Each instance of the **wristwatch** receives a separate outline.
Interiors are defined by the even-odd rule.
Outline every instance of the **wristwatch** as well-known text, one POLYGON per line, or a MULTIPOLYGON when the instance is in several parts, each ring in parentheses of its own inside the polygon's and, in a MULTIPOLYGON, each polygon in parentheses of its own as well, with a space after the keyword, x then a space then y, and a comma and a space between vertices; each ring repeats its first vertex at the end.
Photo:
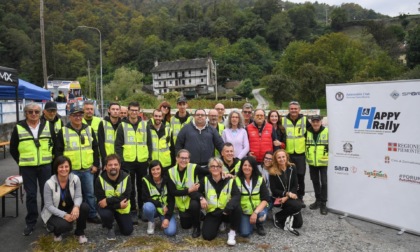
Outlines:
POLYGON ((199 199, 200 201, 204 199, 204 197, 202 195, 199 199))

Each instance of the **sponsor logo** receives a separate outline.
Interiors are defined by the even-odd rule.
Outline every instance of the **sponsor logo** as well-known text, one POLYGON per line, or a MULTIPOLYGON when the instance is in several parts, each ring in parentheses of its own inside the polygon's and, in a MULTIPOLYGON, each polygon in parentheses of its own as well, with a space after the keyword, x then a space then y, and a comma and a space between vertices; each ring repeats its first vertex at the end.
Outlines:
POLYGON ((395 90, 389 95, 395 100, 400 96, 399 92, 398 92, 395 90))
POLYGON ((401 123, 398 123, 398 119, 401 113, 402 112, 396 112, 386 111, 382 112, 376 111, 376 107, 365 108, 363 107, 359 107, 356 116, 354 127, 355 133, 372 134, 395 133, 398 129, 401 123))
POLYGON ((345 175, 349 175, 349 167, 343 166, 334 166, 334 170, 336 174, 345 175))
POLYGON ((388 164, 390 163, 390 157, 389 156, 385 156, 385 163, 388 164))
POLYGON ((404 174, 400 174, 399 177, 399 181, 401 182, 405 182, 417 184, 420 184, 420 176, 410 175, 404 174))
POLYGON ((361 99, 370 98, 370 93, 368 92, 358 92, 354 93, 346 93, 345 97, 348 99, 361 99))
POLYGON ((344 98, 344 94, 341 92, 337 92, 335 96, 335 99, 338 101, 342 101, 344 98))
POLYGON ((387 179, 388 179, 388 175, 387 174, 382 172, 383 171, 372 170, 374 171, 366 171, 365 169, 364 174, 365 175, 370 178, 387 179))
POLYGON ((0 79, 4 79, 2 80, 9 82, 13 82, 12 75, 11 73, 5 72, 0 72, 0 79))
POLYGON ((355 158, 360 158, 360 155, 354 151, 354 142, 350 141, 343 141, 342 144, 342 152, 340 152, 334 153, 334 156, 338 157, 355 158))
POLYGON ((394 143, 390 142, 388 144, 388 151, 391 152, 411 153, 414 154, 420 154, 420 144, 399 143, 394 143))
POLYGON ((402 92, 402 96, 420 96, 420 92, 416 92, 412 91, 414 92, 402 92))
POLYGON ((357 173, 357 169, 358 171, 357 167, 353 166, 351 168, 352 173, 357 173))

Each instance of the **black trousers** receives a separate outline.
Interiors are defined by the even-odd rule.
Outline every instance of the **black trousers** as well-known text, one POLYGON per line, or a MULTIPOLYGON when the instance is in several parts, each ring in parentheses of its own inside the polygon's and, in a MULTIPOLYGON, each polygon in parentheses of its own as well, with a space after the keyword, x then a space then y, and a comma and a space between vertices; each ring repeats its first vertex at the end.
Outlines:
POLYGON ((306 158, 304 154, 290 154, 290 161, 296 165, 298 184, 297 195, 299 199, 303 199, 303 198, 305 194, 305 184, 306 164, 306 158))
POLYGON ((200 222, 201 208, 200 203, 196 200, 191 200, 190 203, 189 209, 188 209, 184 212, 180 212, 180 223, 182 228, 184 229, 188 229, 192 227, 196 228, 200 226, 200 222))
POLYGON ((316 200, 322 202, 326 202, 327 200, 327 166, 309 166, 310 175, 313 185, 315 193, 316 200))
POLYGON ((212 240, 216 238, 221 222, 226 222, 230 223, 230 228, 236 231, 239 227, 241 219, 241 211, 240 207, 236 207, 229 215, 224 215, 220 209, 216 209, 214 212, 208 213, 206 215, 203 222, 202 231, 202 236, 204 240, 212 240))
POLYGON ((147 175, 148 171, 148 162, 124 162, 123 166, 123 170, 130 174, 132 189, 130 197, 131 205, 131 211, 135 211, 137 210, 136 203, 137 202, 138 208, 140 210, 142 210, 143 206, 142 195, 142 178, 147 175), (137 200, 136 199, 136 192, 137 194, 137 200))
MULTIPOLYGON (((71 231, 73 228, 73 222, 68 222, 64 219, 60 217, 54 215, 50 217, 50 219, 46 222, 48 228, 53 231, 53 232, 55 236, 59 236, 64 233, 67 232, 71 231)), ((76 221, 76 229, 74 234, 78 236, 85 235, 84 231, 86 228, 86 222, 88 217, 89 211, 89 205, 85 202, 83 202, 80 206, 79 213, 79 217, 76 221)), ((71 213, 71 210, 70 212, 67 213, 71 213)))
POLYGON ((114 220, 116 221, 120 231, 122 235, 130 235, 133 231, 133 225, 130 214, 122 214, 118 212, 115 210, 107 208, 102 208, 98 207, 98 212, 101 218, 104 227, 111 229, 113 228, 113 224, 114 220))
POLYGON ((292 215, 301 211, 302 205, 298 200, 292 199, 289 198, 285 203, 283 203, 281 207, 282 209, 281 211, 276 213, 276 219, 280 220, 280 222, 284 223, 284 222, 288 216, 292 215))

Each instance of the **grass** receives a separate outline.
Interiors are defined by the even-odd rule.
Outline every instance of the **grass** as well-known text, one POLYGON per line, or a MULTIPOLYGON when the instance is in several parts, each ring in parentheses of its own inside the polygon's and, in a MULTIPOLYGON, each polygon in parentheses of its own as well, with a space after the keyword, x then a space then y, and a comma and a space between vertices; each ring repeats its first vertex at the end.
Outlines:
POLYGON ((35 242, 33 244, 33 251, 36 252, 48 252, 52 251, 57 252, 82 251, 90 251, 94 249, 96 245, 88 243, 84 245, 80 245, 75 237, 71 236, 67 237, 63 237, 63 240, 60 242, 54 242, 53 239, 53 235, 43 235, 35 242))

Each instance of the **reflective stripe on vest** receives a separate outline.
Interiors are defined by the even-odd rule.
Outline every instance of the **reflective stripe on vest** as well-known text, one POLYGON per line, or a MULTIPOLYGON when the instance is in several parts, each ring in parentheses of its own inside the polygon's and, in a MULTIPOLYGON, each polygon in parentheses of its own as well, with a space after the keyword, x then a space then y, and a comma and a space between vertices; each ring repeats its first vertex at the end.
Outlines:
MULTIPOLYGON (((94 116, 93 115, 90 127, 92 128, 96 136, 97 136, 98 132, 99 125, 101 121, 102 120, 98 117, 94 116)), ((85 119, 83 117, 82 123, 87 124, 89 125, 85 119)))
POLYGON ((62 122, 59 118, 54 124, 54 128, 56 135, 59 131, 60 130, 61 130, 63 126, 62 123, 62 122))
POLYGON ((261 202, 260 197, 260 190, 262 183, 263 178, 259 175, 257 182, 257 183, 250 193, 249 191, 248 191, 246 186, 243 185, 242 182, 239 177, 236 177, 235 180, 237 186, 241 193, 241 199, 240 203, 243 213, 247 215, 251 215, 261 202))
POLYGON ((179 119, 175 117, 172 117, 171 120, 170 125, 173 136, 173 142, 176 143, 177 137, 181 129, 192 120, 192 116, 189 116, 185 122, 181 124, 179 119))
POLYGON ((115 141, 115 137, 116 133, 110 121, 103 120, 104 134, 105 138, 104 140, 104 144, 106 155, 107 156, 115 153, 115 147, 114 149, 115 141))
POLYGON ((233 183, 233 179, 229 179, 228 183, 224 186, 219 195, 219 197, 217 196, 217 192, 209 181, 207 177, 204 178, 205 192, 205 197, 207 201, 208 205, 207 211, 208 213, 212 212, 218 208, 223 210, 225 208, 231 197, 231 192, 233 183))
MULTIPOLYGON (((129 176, 127 176, 124 180, 119 183, 115 189, 109 183, 104 180, 102 176, 99 176, 100 181, 102 188, 105 192, 106 199, 107 198, 118 197, 122 195, 125 191, 126 189, 129 176)), ((123 209, 117 209, 116 211, 120 213, 121 214, 128 214, 130 211, 131 206, 130 199, 127 200, 128 204, 127 207, 123 209)))
MULTIPOLYGON (((170 168, 168 172, 171 179, 174 183, 176 187, 177 190, 183 190, 188 188, 198 181, 198 178, 194 176, 196 165, 196 164, 189 163, 186 168, 186 170, 184 174, 183 180, 180 179, 177 165, 171 168, 170 168)), ((190 197, 188 195, 186 196, 176 196, 175 199, 176 206, 178 207, 179 211, 184 212, 189 208, 190 201, 190 197)))
POLYGON ((239 172, 240 164, 241 166, 241 161, 238 161, 234 167, 230 170, 224 165, 223 166, 223 172, 232 174, 233 175, 237 174, 239 172))
POLYGON ((93 164, 93 157, 94 153, 92 147, 93 138, 92 138, 90 125, 80 131, 80 137, 77 132, 70 128, 65 126, 62 131, 63 133, 64 147, 64 151, 63 155, 67 156, 71 160, 72 164, 72 169, 75 170, 86 169, 90 168, 93 164), (82 136, 84 139, 84 144, 82 144, 81 140, 82 136))
POLYGON ((147 186, 149 191, 149 193, 152 199, 155 200, 159 201, 161 203, 161 207, 157 207, 157 211, 158 211, 160 215, 163 215, 163 207, 166 206, 167 206, 167 189, 166 185, 164 185, 160 194, 159 190, 152 184, 151 184, 149 180, 144 177, 143 178, 143 179, 147 186))
POLYGON ((146 125, 145 121, 141 121, 138 125, 136 132, 132 125, 128 123, 124 122, 121 123, 123 128, 124 133, 124 137, 123 154, 124 161, 131 162, 137 161, 140 162, 146 162, 149 156, 149 153, 147 145, 147 136, 146 125))
POLYGON ((286 152, 290 154, 301 154, 305 152, 305 139, 304 135, 306 131, 306 116, 301 117, 296 123, 296 127, 287 117, 283 117, 282 121, 284 121, 282 123, 285 129, 286 135, 286 152))
POLYGON ((41 132, 38 139, 39 147, 35 144, 35 140, 31 133, 21 125, 16 125, 19 141, 18 147, 19 157, 19 166, 37 166, 46 164, 50 164, 52 161, 52 146, 50 146, 51 140, 50 124, 47 122, 42 130, 40 127, 41 132))
POLYGON ((165 128, 165 134, 159 140, 157 132, 155 130, 151 129, 152 146, 152 159, 155 160, 159 160, 161 163, 163 167, 167 167, 171 165, 171 157, 170 148, 171 144, 170 139, 170 128, 166 127, 165 128))
POLYGON ((306 147, 306 157, 308 165, 315 166, 327 166, 328 164, 328 151, 326 147, 328 144, 328 130, 329 129, 325 128, 322 132, 318 134, 318 138, 317 140, 313 139, 313 133, 309 131, 307 132, 306 147))

